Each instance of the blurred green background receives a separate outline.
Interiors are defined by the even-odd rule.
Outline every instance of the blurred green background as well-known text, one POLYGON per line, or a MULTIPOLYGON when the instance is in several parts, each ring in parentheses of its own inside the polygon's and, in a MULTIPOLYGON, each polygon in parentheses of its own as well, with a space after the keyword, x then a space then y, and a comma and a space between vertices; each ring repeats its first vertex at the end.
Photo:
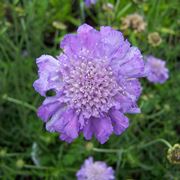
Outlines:
POLYGON ((93 156, 95 160, 99 160, 104 161, 115 169, 117 179, 154 180, 168 179, 178 180, 180 176, 179 165, 171 164, 167 159, 167 154, 168 148, 164 141, 165 140, 172 145, 180 141, 180 56, 180 4, 179 0, 100 0, 90 8, 85 8, 83 0, 0 0, 0 179, 6 180, 11 179, 60 179, 70 180, 76 179, 75 174, 85 159, 89 156, 93 156), (170 72, 170 77, 166 83, 162 85, 155 85, 150 83, 145 79, 142 80, 143 91, 139 101, 142 112, 141 114, 129 116, 130 120, 130 126, 126 132, 120 136, 112 135, 107 144, 101 145, 94 139, 90 142, 85 141, 81 136, 71 144, 64 143, 58 140, 58 134, 46 133, 43 123, 36 115, 36 109, 41 103, 43 99, 33 88, 32 85, 37 76, 37 68, 34 60, 42 54, 50 54, 54 56, 60 54, 59 43, 64 35, 71 32, 75 32, 78 26, 85 22, 99 29, 100 25, 109 25, 118 30, 122 30, 122 22, 125 16, 135 13, 141 14, 147 26, 143 32, 137 32, 130 28, 122 31, 132 44, 139 47, 144 55, 151 54, 161 59, 165 59, 170 72), (151 42, 148 38, 152 32, 158 32, 161 43, 155 46, 151 42), (104 149, 110 152, 98 152, 99 149, 104 149), (116 149, 118 152, 111 152, 111 149, 116 149), (111 2, 111 6, 106 4, 111 2))

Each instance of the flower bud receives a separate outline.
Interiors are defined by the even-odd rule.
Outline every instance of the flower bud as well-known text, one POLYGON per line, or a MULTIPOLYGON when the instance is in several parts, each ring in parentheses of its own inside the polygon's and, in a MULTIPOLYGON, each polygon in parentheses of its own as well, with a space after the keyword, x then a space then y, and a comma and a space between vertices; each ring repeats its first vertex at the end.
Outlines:
POLYGON ((180 164, 180 144, 175 144, 171 149, 170 147, 167 154, 167 158, 171 164, 180 164))
POLYGON ((4 149, 1 149, 0 152, 0 157, 5 157, 7 153, 8 152, 4 149))
POLYGON ((87 151, 91 151, 92 150, 94 146, 93 143, 89 142, 86 144, 86 149, 87 151))
POLYGON ((170 111, 170 109, 171 109, 169 104, 165 104, 164 107, 164 108, 166 111, 170 111))
POLYGON ((131 14, 122 19, 122 24, 121 29, 124 30, 128 30, 130 27, 133 31, 137 32, 141 32, 145 31, 146 26, 146 22, 144 20, 143 16, 140 15, 136 13, 135 14, 131 14))
POLYGON ((154 33, 150 33, 148 36, 148 40, 149 44, 150 44, 155 47, 155 46, 159 46, 161 44, 162 40, 158 32, 152 32, 154 33))
POLYGON ((23 168, 24 164, 25 164, 23 160, 22 159, 18 159, 16 162, 16 167, 20 169, 23 168))

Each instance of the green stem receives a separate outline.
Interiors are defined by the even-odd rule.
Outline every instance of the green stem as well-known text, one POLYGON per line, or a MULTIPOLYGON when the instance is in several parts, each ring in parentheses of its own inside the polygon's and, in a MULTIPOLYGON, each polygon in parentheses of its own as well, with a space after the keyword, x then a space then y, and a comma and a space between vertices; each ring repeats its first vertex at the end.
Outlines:
POLYGON ((93 151, 97 152, 108 153, 117 153, 121 151, 123 150, 115 149, 105 149, 97 148, 93 148, 93 151))
POLYGON ((13 103, 23 106, 35 112, 36 112, 36 107, 33 106, 27 103, 17 99, 9 97, 5 94, 5 95, 2 96, 2 99, 6 100, 13 103))
POLYGON ((55 169, 52 167, 47 167, 41 166, 29 165, 27 164, 23 166, 26 168, 35 169, 46 170, 55 169))
POLYGON ((21 153, 7 153, 3 156, 8 157, 21 156, 29 156, 29 154, 21 153))
POLYGON ((144 145, 141 145, 140 148, 144 148, 157 143, 160 142, 164 143, 168 148, 172 148, 172 146, 169 142, 164 139, 157 139, 155 140, 150 142, 144 145))
POLYGON ((145 148, 152 145, 157 143, 160 142, 164 143, 168 148, 171 148, 172 147, 170 143, 164 139, 158 139, 154 140, 148 143, 143 145, 139 145, 139 147, 135 146, 132 146, 126 150, 120 149, 105 149, 97 148, 93 148, 93 151, 97 152, 106 153, 120 153, 122 154, 123 152, 127 152, 133 149, 137 148, 142 149, 140 148, 145 148))
MULTIPOLYGON (((28 164, 24 165, 25 168, 32 169, 45 170, 54 170, 57 168, 55 167, 49 167, 41 166, 29 165, 28 164)), ((72 172, 76 172, 77 170, 73 168, 69 168, 67 169, 59 169, 59 171, 63 172, 68 171, 72 172)))
POLYGON ((165 109, 163 109, 151 115, 144 117, 147 119, 152 119, 162 114, 163 112, 164 114, 165 109))

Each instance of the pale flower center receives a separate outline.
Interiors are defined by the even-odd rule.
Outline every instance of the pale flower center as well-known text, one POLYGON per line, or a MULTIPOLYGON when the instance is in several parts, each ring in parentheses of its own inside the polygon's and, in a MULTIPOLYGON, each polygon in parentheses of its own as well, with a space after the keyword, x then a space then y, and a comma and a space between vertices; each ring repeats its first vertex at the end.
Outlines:
POLYGON ((118 85, 116 81, 113 76, 113 73, 110 67, 105 67, 103 63, 104 62, 93 62, 89 61, 83 62, 85 61, 81 62, 77 62, 72 64, 69 74, 63 79, 65 83, 65 88, 64 90, 68 105, 71 106, 76 109, 77 112, 81 112, 84 117, 88 118, 92 116, 97 117, 99 117, 100 113, 105 112, 106 112, 112 107, 114 102, 113 98, 116 94, 118 91, 118 85))
POLYGON ((106 169, 95 163, 93 164, 89 167, 86 169, 87 180, 101 180, 102 178, 105 179, 108 177, 102 177, 105 175, 106 169))

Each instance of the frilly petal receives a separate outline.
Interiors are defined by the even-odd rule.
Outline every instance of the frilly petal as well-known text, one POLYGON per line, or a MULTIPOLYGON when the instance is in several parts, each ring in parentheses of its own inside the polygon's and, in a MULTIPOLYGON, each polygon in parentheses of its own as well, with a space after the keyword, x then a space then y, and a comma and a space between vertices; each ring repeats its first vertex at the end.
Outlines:
POLYGON ((93 127, 92 120, 90 119, 88 120, 87 120, 86 124, 83 129, 83 133, 86 140, 90 140, 92 138, 94 130, 93 127))
POLYGON ((91 29, 92 31, 93 27, 85 23, 86 24, 84 24, 78 27, 80 28, 77 29, 77 33, 79 34, 88 33, 91 29))
POLYGON ((128 118, 121 113, 120 111, 113 109, 110 111, 110 114, 113 126, 114 133, 117 135, 119 135, 126 130, 127 127, 128 129, 129 123, 128 118))
POLYGON ((79 132, 79 128, 78 117, 74 112, 75 111, 71 109, 67 110, 64 106, 63 108, 59 109, 52 117, 47 123, 46 125, 46 129, 51 132, 56 132, 61 133, 60 137, 61 139, 66 141, 67 139, 67 142, 71 142, 73 140, 78 137, 79 132))
POLYGON ((74 139, 70 137, 65 134, 61 134, 59 138, 62 140, 68 142, 66 143, 71 143, 74 139))
POLYGON ((103 144, 108 140, 110 135, 112 134, 113 130, 113 125, 112 127, 111 119, 108 117, 102 117, 100 118, 93 118, 93 121, 94 133, 96 137, 101 144, 103 144))
POLYGON ((117 109, 124 113, 126 113, 131 107, 133 103, 133 102, 131 98, 127 96, 122 94, 119 94, 114 97, 117 103, 116 108, 117 109))
POLYGON ((100 29, 100 34, 101 40, 100 42, 97 46, 95 53, 95 54, 100 56, 98 57, 101 58, 106 59, 108 56, 108 59, 111 59, 117 51, 120 46, 123 46, 124 42, 124 39, 122 33, 112 29, 111 27, 107 26, 102 26, 100 29))
POLYGON ((56 91, 57 91, 60 89, 61 85, 61 75, 59 71, 60 67, 58 60, 57 60, 51 56, 47 55, 42 55, 36 60, 37 66, 38 64, 38 69, 39 79, 38 79, 34 82, 33 86, 37 92, 39 92, 42 96, 46 96, 46 91, 53 89, 56 91))
POLYGON ((131 47, 124 58, 124 63, 120 65, 119 72, 119 74, 125 76, 123 77, 132 78, 136 78, 144 76, 144 63, 143 58, 138 48, 134 47, 131 47))
POLYGON ((61 132, 58 130, 62 128, 62 120, 63 122, 62 115, 65 110, 63 109, 65 108, 60 108, 59 110, 55 112, 50 120, 46 123, 46 127, 47 131, 52 132, 61 132))
POLYGON ((110 118, 108 117, 103 117, 99 118, 93 118, 89 119, 83 130, 84 136, 87 140, 90 140, 91 139, 94 134, 98 140, 101 144, 104 144, 108 139, 111 134, 112 134, 113 130, 113 129, 110 118))
POLYGON ((72 138, 73 139, 77 138, 79 134, 79 128, 78 117, 75 112, 74 110, 70 109, 71 110, 67 110, 62 116, 63 116, 62 121, 62 126, 60 130, 60 132, 68 137, 72 138))
POLYGON ((139 97, 141 93, 142 89, 141 85, 138 79, 134 78, 130 79, 127 79, 124 84, 124 86, 127 92, 131 95, 135 97, 135 99, 136 101, 139 97))
POLYGON ((86 24, 83 25, 78 28, 78 34, 76 35, 72 34, 66 35, 62 41, 60 46, 70 59, 81 60, 87 60, 87 56, 90 59, 94 60, 95 55, 94 50, 98 50, 97 49, 96 47, 100 40, 100 36, 99 32, 94 29, 90 26, 86 24))
POLYGON ((56 109, 60 109, 61 105, 62 106, 60 102, 58 100, 59 97, 57 96, 53 97, 48 97, 44 100, 43 104, 39 107, 37 113, 39 118, 40 117, 43 121, 47 122, 47 120, 58 110, 56 109))
POLYGON ((106 26, 107 27, 102 26, 100 29, 101 38, 101 42, 105 44, 110 45, 112 47, 114 48, 112 49, 120 48, 118 47, 124 43, 124 39, 122 33, 118 31, 114 30, 110 27, 106 26))

